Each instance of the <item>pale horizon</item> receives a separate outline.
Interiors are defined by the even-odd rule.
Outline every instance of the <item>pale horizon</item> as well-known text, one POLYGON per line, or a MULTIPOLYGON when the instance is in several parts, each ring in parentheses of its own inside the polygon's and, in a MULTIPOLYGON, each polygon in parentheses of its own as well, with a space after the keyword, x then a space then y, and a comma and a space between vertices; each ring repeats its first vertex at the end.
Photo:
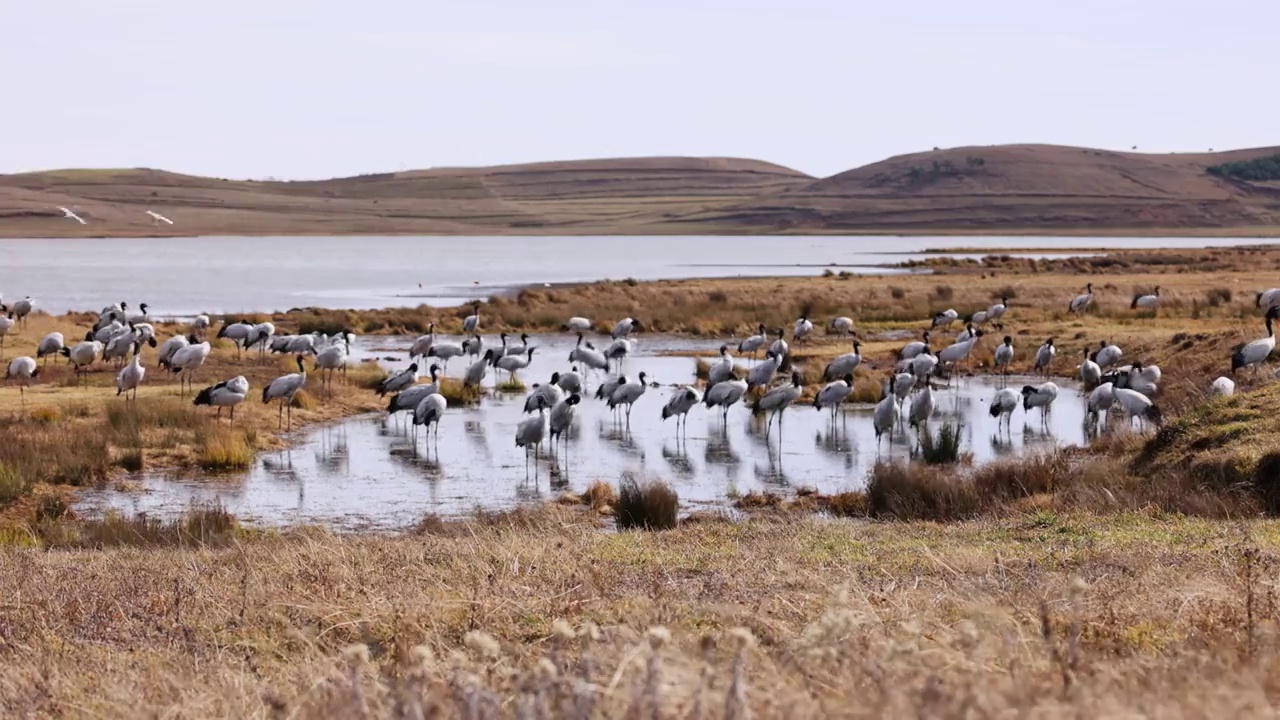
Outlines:
POLYGON ((643 7, 607 7, 573 0, 527 5, 501 0, 483 8, 392 0, 353 7, 330 0, 229 1, 213 9, 147 0, 123 0, 106 6, 87 0, 53 0, 14 8, 0 37, 0 61, 17 70, 7 89, 14 101, 0 144, 0 174, 66 168, 150 168, 227 178, 314 179, 404 170, 623 157, 680 156, 751 158, 823 177, 895 155, 945 147, 1035 143, 1145 152, 1200 152, 1280 145, 1271 120, 1280 104, 1265 88, 1280 72, 1280 60, 1266 51, 1280 8, 1238 0, 1215 4, 1134 0, 1118 8, 1100 1, 1035 5, 999 0, 960 6, 936 0, 905 6, 849 6, 832 2, 651 3, 643 7))

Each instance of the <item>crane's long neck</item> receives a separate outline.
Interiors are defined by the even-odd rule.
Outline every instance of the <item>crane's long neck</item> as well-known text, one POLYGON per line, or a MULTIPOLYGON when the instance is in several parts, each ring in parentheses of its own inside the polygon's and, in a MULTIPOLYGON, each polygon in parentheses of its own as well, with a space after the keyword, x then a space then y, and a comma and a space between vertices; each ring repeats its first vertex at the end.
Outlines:
POLYGON ((1270 315, 1268 315, 1265 322, 1268 336, 1270 338, 1274 341, 1273 321, 1270 315))

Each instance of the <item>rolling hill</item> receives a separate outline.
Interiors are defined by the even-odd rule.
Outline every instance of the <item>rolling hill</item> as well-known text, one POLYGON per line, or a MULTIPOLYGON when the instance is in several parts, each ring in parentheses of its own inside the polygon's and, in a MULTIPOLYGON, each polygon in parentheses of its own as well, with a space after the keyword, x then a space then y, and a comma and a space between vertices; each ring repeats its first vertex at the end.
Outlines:
POLYGON ((531 234, 908 233, 990 232, 1136 234, 1183 233, 1280 234, 1280 187, 1266 179, 1252 181, 1208 169, 1278 155, 1280 147, 1197 154, 1152 154, 1045 145, 1009 145, 944 149, 896 157, 820 179, 768 162, 729 158, 644 158, 571 161, 474 168, 440 168, 313 181, 241 181, 201 177, 148 169, 66 170, 0 176, 0 237, 232 234, 531 234), (143 211, 152 209, 175 219, 175 226, 156 225, 143 211), (89 221, 84 226, 62 217, 59 206, 70 207, 89 221))

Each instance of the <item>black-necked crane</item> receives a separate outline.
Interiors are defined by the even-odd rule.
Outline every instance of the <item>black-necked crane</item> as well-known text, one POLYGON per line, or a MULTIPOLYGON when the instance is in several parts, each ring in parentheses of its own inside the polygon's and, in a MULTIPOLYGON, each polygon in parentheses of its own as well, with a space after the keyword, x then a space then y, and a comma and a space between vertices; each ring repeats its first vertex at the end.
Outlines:
POLYGON ((447 408, 447 399, 438 392, 429 394, 420 401, 414 410, 412 422, 415 434, 418 426, 424 426, 427 438, 431 440, 434 426, 434 437, 437 444, 439 427, 440 422, 447 408))
POLYGON ((1160 286, 1156 286, 1152 293, 1138 293, 1134 295, 1131 304, 1131 309, 1152 310, 1157 309, 1160 302, 1160 286))
POLYGON ((247 322, 242 321, 234 323, 228 324, 224 322, 223 326, 218 331, 216 337, 220 339, 228 339, 233 341, 237 351, 237 359, 240 359, 242 355, 242 349, 247 341, 254 332, 254 325, 247 322))
POLYGON ((677 422, 677 433, 679 435, 683 418, 685 432, 687 432, 687 420, 689 411, 702 401, 702 395, 697 389, 690 386, 686 385, 677 388, 668 399, 662 410, 662 417, 663 421, 674 416, 677 422))
POLYGON ((708 369, 707 374, 707 387, 711 387, 721 382, 736 378, 734 367, 733 358, 729 353, 727 345, 721 345, 719 349, 719 360, 711 365, 708 369))
POLYGON ((1276 342, 1273 327, 1273 322, 1276 317, 1280 317, 1280 305, 1269 308, 1265 316, 1266 336, 1243 345, 1234 351, 1231 358, 1232 374, 1242 368, 1253 367, 1256 373, 1259 366, 1268 359, 1271 353, 1275 348, 1276 342))
POLYGON ((1118 403, 1132 423, 1133 418, 1139 419, 1140 424, 1144 425, 1147 421, 1159 426, 1163 423, 1162 413, 1149 397, 1136 390, 1118 387, 1112 384, 1113 406, 1118 403))
POLYGON ((861 344, 855 333, 853 343, 853 351, 838 356, 828 363, 823 372, 822 379, 826 381, 833 381, 848 374, 852 374, 861 364, 863 359, 860 350, 861 344))
POLYGON ((703 404, 709 409, 717 406, 722 408, 722 420, 727 423, 727 415, 730 407, 743 399, 747 391, 747 382, 743 380, 732 380, 720 383, 706 391, 703 396, 703 404))
POLYGON ((473 313, 464 318, 462 328, 463 334, 470 334, 474 333, 479 329, 480 323, 480 302, 476 301, 472 304, 473 313))
POLYGON ((1210 388, 1210 395, 1215 396, 1230 396, 1235 394, 1235 382, 1231 379, 1224 376, 1220 376, 1211 383, 1210 388))
MULTIPOLYGON (((2 358, 6 336, 17 322, 14 318, 14 313, 9 310, 7 315, 0 314, 0 358, 2 358)), ((0 313, 6 312, 4 306, 0 304, 0 313)))
MULTIPOLYGON (((88 338, 69 348, 65 347, 60 351, 69 361, 73 365, 75 374, 83 381, 86 369, 91 366, 101 353, 103 348, 102 343, 88 338)), ((91 337, 93 333, 86 334, 91 337)))
POLYGON ((566 392, 559 386, 560 372, 553 372, 549 383, 538 384, 526 398, 524 406, 524 413, 527 414, 535 411, 540 399, 544 407, 553 408, 564 398, 566 392))
POLYGON ((802 316, 796 320, 793 326, 793 339, 798 342, 808 338, 813 331, 814 327, 813 323, 806 316, 802 316))
POLYGON ((626 420, 628 427, 631 412, 636 401, 645 393, 647 386, 647 375, 643 371, 638 374, 638 380, 625 382, 618 386, 610 395, 608 399, 608 405, 611 410, 622 406, 626 406, 626 420))
POLYGON ((291 430, 291 412, 294 399, 299 391, 303 389, 307 381, 307 377, 303 358, 299 355, 296 359, 298 372, 278 377, 263 389, 263 403, 267 404, 274 400, 280 402, 280 408, 278 414, 278 427, 283 423, 286 412, 288 417, 288 429, 291 430))
POLYGON ((233 378, 202 389, 196 396, 193 402, 194 406, 209 406, 217 408, 217 417, 220 417, 223 408, 230 408, 230 420, 233 424, 235 408, 247 398, 250 387, 249 381, 243 376, 237 376, 233 378))
POLYGON ((799 373, 793 373, 791 383, 772 388, 763 395, 756 399, 752 406, 753 413, 766 413, 766 438, 769 436, 772 424, 776 418, 781 437, 782 418, 784 411, 802 396, 803 390, 802 378, 799 373))
POLYGON ((784 337, 784 329, 780 327, 776 331, 776 339, 769 347, 768 352, 773 353, 776 358, 780 361, 789 354, 789 346, 784 337))
POLYGON ((922 424, 927 433, 927 424, 934 411, 935 403, 930 382, 926 378, 923 389, 913 397, 910 404, 908 421, 911 426, 918 429, 922 424))
POLYGON ((254 325, 250 332, 243 342, 245 351, 257 346, 259 350, 259 359, 262 360, 265 356, 267 351, 270 347, 271 339, 274 337, 276 329, 273 323, 269 322, 262 322, 254 325))
POLYGON ((29 295, 25 298, 14 303, 11 308, 13 315, 21 324, 25 328, 27 324, 27 317, 34 311, 35 302, 29 295))
POLYGON ((462 342, 462 347, 465 354, 471 357, 480 357, 484 350, 484 343, 483 339, 478 333, 468 338, 465 338, 462 342))
MULTIPOLYGON (((493 362, 496 357, 495 350, 491 348, 486 351, 484 356, 470 365, 464 373, 464 387, 479 387, 488 373, 488 368, 493 362)), ((431 368, 437 368, 434 364, 431 368)))
POLYGON ((913 341, 906 344, 898 353, 898 358, 902 360, 911 360, 915 358, 927 349, 930 345, 930 332, 927 330, 923 332, 922 340, 913 341))
POLYGON ((998 328, 1003 328, 1002 319, 1008 309, 1008 296, 1002 296, 999 302, 991 305, 987 310, 987 320, 998 328))
POLYGON ((854 322, 851 317, 843 316, 839 316, 831 320, 828 327, 828 332, 845 337, 853 333, 854 322))
POLYGON ((532 356, 537 348, 528 348, 523 356, 513 356, 495 357, 493 364, 496 368, 507 371, 511 380, 515 380, 517 371, 527 368, 532 363, 532 356))
POLYGON ((135 341, 132 346, 133 352, 133 360, 118 372, 116 382, 117 396, 124 395, 126 402, 130 399, 128 394, 132 391, 132 399, 136 404, 137 392, 145 377, 146 369, 141 362, 141 344, 135 341))
POLYGON ((940 328, 945 329, 958 319, 960 314, 955 310, 949 307, 949 309, 936 313, 932 319, 931 324, 931 328, 940 328))
POLYGON ((1039 407, 1042 411, 1042 423, 1047 424, 1047 418, 1052 404, 1058 395, 1059 389, 1054 382, 1046 382, 1036 386, 1024 386, 1022 390, 1023 406, 1024 410, 1029 412, 1032 408, 1039 407))
POLYGON ((1056 355, 1056 351, 1053 338, 1048 338, 1037 350, 1034 360, 1033 372, 1041 373, 1047 377, 1050 372, 1052 363, 1056 355))
POLYGON ((816 395, 813 404, 818 411, 829 409, 832 422, 834 423, 840 406, 849 396, 853 392, 854 379, 852 374, 847 374, 842 379, 830 382, 820 389, 816 395))
POLYGON ((211 351, 211 347, 209 341, 200 341, 193 335, 188 338, 188 345, 181 348, 171 355, 168 366, 171 372, 179 374, 180 386, 180 394, 185 394, 184 386, 191 387, 194 380, 195 373, 203 366, 211 351))
POLYGON ((619 338, 614 340, 607 346, 603 352, 604 357, 609 361, 614 363, 617 371, 621 370, 622 364, 625 359, 632 351, 632 342, 626 338, 619 338))
POLYGON ((1272 288, 1267 290, 1259 292, 1255 294, 1255 306, 1260 309, 1266 311, 1276 306, 1280 306, 1280 288, 1272 288))
POLYGON ((415 361, 405 369, 390 375, 380 382, 375 391, 379 397, 383 397, 391 393, 397 393, 415 384, 418 379, 418 366, 415 361))
POLYGON ((1086 287, 1084 292, 1072 298, 1068 305, 1068 311, 1072 313, 1081 313, 1088 309, 1094 302, 1094 296, 1092 283, 1087 283, 1086 287))
POLYGON ((1123 355, 1123 350, 1118 346, 1103 340, 1099 342, 1099 349, 1093 353, 1092 358, 1103 371, 1111 368, 1119 362, 1123 355))
POLYGON ((766 355, 765 360, 754 366, 748 371, 747 386, 749 390, 756 387, 768 387, 781 364, 781 356, 770 350, 766 355))
POLYGON ((559 373, 559 379, 558 383, 561 389, 570 394, 582 392, 584 387, 582 375, 578 371, 577 366, 572 366, 568 372, 559 373))
POLYGON ((1005 375, 1009 374, 1014 356, 1014 348, 1011 336, 1005 336, 1001 344, 997 348, 994 353, 994 367, 998 373, 1005 375))
POLYGON ((547 409, 540 401, 537 408, 537 415, 523 420, 517 426, 515 436, 515 445, 525 449, 526 463, 526 475, 528 471, 528 452, 531 447, 534 453, 535 472, 541 444, 547 435, 548 427, 547 409))
POLYGON ((6 382, 19 381, 21 406, 25 408, 25 389, 31 385, 32 381, 39 376, 40 370, 32 357, 21 356, 13 359, 8 365, 5 377, 6 382))
POLYGON ((741 341, 738 346, 738 352, 744 354, 751 354, 753 359, 756 359, 757 352, 768 343, 768 336, 764 323, 758 324, 757 334, 751 336, 741 341))
POLYGON ((611 338, 615 339, 625 338, 630 335, 633 331, 639 331, 643 329, 640 321, 632 317, 626 317, 615 324, 611 334, 611 338))
POLYGON ((347 349, 345 343, 336 343, 320 350, 315 354, 314 368, 321 377, 322 387, 332 391, 332 382, 334 373, 338 371, 345 371, 347 360, 347 349))
POLYGON ((897 399, 892 390, 893 378, 885 379, 882 399, 877 403, 873 411, 873 427, 877 441, 877 450, 879 451, 882 438, 886 433, 890 435, 890 443, 892 448, 892 433, 895 425, 899 424, 900 416, 900 410, 897 399))
POLYGON ((1002 388, 994 394, 989 410, 990 416, 998 418, 998 427, 1002 426, 1011 425, 1012 412, 1017 408, 1020 398, 1018 392, 1010 388, 1002 388))
POLYGON ((576 392, 560 399, 551 409, 549 419, 550 439, 553 445, 553 450, 556 443, 563 437, 567 454, 569 431, 576 413, 576 408, 582 398, 576 392))
POLYGON ((563 325, 563 329, 570 332, 579 333, 584 333, 590 331, 593 326, 591 320, 587 318, 579 316, 575 316, 568 319, 568 321, 563 325))
POLYGON ((158 353, 158 366, 164 368, 169 368, 173 355, 179 350, 188 346, 190 342, 187 336, 180 335, 176 335, 166 340, 159 348, 158 353))
POLYGON ((526 353, 529 348, 528 342, 529 336, 525 333, 521 333, 520 338, 522 344, 516 345, 507 343, 508 337, 507 333, 502 333, 500 336, 502 342, 503 352, 504 355, 521 355, 526 353))
POLYGON ((36 358, 42 361, 42 365, 47 364, 48 356, 56 356, 60 354, 65 346, 65 340, 63 334, 59 332, 51 332, 43 337, 39 343, 37 349, 36 358))
POLYGON ((461 344, 454 342, 437 342, 430 347, 427 352, 427 357, 431 357, 436 358, 442 361, 444 370, 447 374, 448 363, 450 359, 463 356, 465 351, 461 344))
POLYGON ((429 323, 427 334, 418 337, 411 346, 409 352, 409 357, 412 358, 426 357, 428 352, 434 343, 435 339, 434 323, 429 323))
POLYGON ((568 362, 578 362, 590 370, 607 371, 609 363, 604 354, 597 350, 588 342, 584 342, 584 337, 582 333, 578 333, 576 347, 569 353, 568 362))
POLYGON ((1083 358, 1079 370, 1079 375, 1082 382, 1086 388, 1094 388, 1101 382, 1102 372, 1101 366, 1096 362, 1090 358, 1089 347, 1083 348, 1083 358))

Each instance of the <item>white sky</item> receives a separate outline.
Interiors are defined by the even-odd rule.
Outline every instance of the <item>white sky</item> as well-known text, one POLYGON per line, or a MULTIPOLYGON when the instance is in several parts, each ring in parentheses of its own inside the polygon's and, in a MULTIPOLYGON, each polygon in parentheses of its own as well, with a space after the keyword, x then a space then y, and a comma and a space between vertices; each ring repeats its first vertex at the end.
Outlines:
POLYGON ((916 0, 912 2, 713 0, 475 0, 10 0, 0 15, 0 93, 0 173, 64 167, 151 167, 226 177, 314 178, 413 168, 620 156, 703 155, 755 157, 824 176, 891 155, 939 146, 1039 142, 1159 151, 1186 151, 1280 144, 1280 53, 1275 52, 1280 5, 1272 0, 916 0))

